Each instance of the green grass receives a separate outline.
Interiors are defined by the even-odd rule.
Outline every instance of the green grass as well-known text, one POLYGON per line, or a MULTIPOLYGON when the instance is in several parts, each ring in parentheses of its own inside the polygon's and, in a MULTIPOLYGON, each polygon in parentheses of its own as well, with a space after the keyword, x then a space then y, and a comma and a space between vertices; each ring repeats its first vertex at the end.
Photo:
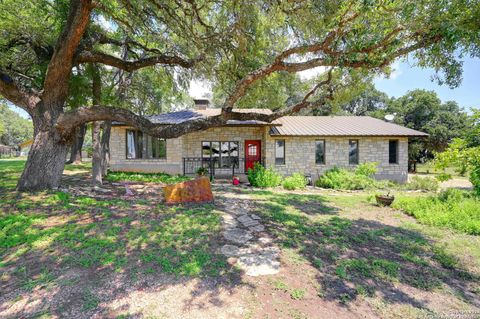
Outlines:
MULTIPOLYGON (((446 234, 444 230, 438 229, 443 238, 450 237, 446 246, 432 240, 419 224, 414 228, 407 226, 390 226, 379 221, 362 217, 362 213, 372 209, 381 210, 386 214, 392 214, 391 210, 376 207, 368 202, 368 194, 348 195, 325 194, 325 195, 302 195, 264 191, 254 191, 259 208, 257 212, 266 223, 269 232, 273 234, 282 248, 284 262, 296 268, 308 264, 318 269, 323 279, 318 283, 322 287, 321 298, 333 298, 342 303, 349 303, 358 296, 373 296, 377 290, 382 291, 396 282, 416 288, 426 290, 440 289, 449 285, 451 278, 455 277, 457 272, 467 274, 466 278, 473 275, 463 268, 465 264, 459 262, 460 251, 453 245, 461 239, 446 234)), ((283 283, 276 283, 274 288, 292 293, 291 289, 286 288, 283 283)), ((468 247, 480 253, 480 248, 473 243, 468 247)), ((478 261, 468 266, 474 268, 478 261)), ((447 288, 456 291, 454 286, 447 288)), ((418 195, 416 199, 425 197, 418 195)))
POLYGON ((106 175, 106 180, 113 182, 127 181, 150 182, 163 183, 167 184, 171 184, 184 181, 191 179, 190 177, 179 175, 171 175, 164 173, 146 173, 124 172, 109 172, 107 176, 106 175))
POLYGON ((398 198, 394 203, 393 207, 400 209, 413 216, 420 222, 424 224, 448 228, 469 234, 480 235, 480 200, 471 194, 467 193, 463 193, 452 191, 448 191, 448 193, 442 193, 438 195, 434 195, 419 198, 403 197, 398 198), (448 197, 455 192, 457 195, 448 197))
MULTIPOLYGON (((51 272, 48 267, 56 265, 57 269, 76 267, 87 269, 108 269, 115 271, 154 273, 168 273, 179 275, 202 277, 207 276, 219 276, 229 270, 225 258, 217 253, 214 243, 219 235, 221 226, 220 214, 210 205, 168 207, 148 200, 129 201, 115 198, 102 200, 86 196, 76 196, 61 192, 44 192, 32 194, 14 192, 14 187, 24 164, 24 160, 0 160, 0 173, 2 177, 9 177, 1 181, 5 193, 0 200, 0 266, 14 267, 7 275, 18 279, 25 290, 31 290, 36 287, 60 281, 61 271, 51 272), (31 264, 31 256, 41 256, 41 261, 35 265, 31 264)), ((89 296, 84 303, 87 310, 96 305, 89 296)), ((173 181, 176 177, 159 176, 165 181, 173 181)), ((152 176, 146 176, 150 181, 152 176)))

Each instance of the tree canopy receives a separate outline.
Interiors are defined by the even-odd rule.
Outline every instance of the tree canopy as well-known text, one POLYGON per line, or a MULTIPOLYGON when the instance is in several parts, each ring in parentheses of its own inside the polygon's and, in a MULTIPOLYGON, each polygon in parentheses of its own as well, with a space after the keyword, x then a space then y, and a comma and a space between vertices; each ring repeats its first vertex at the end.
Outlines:
MULTIPOLYGON (((461 59, 463 55, 480 56, 479 33, 480 8, 478 0, 358 0, 345 1, 331 0, 269 1, 197 0, 193 1, 159 0, 126 1, 122 0, 32 0, 27 2, 5 0, 0 2, 0 95, 27 111, 31 115, 35 128, 35 140, 19 188, 42 188, 45 180, 53 180, 52 185, 58 184, 61 169, 60 160, 77 127, 91 121, 112 120, 122 121, 154 136, 169 138, 223 124, 230 120, 260 120, 269 122, 282 116, 322 105, 333 98, 336 86, 347 86, 354 70, 361 70, 366 76, 386 71, 394 60, 412 55, 420 66, 435 68, 438 82, 456 87, 461 80, 461 59), (158 75, 178 83, 195 77, 210 81, 223 111, 218 115, 171 125, 158 125, 131 111, 112 105, 79 105, 70 109, 73 82, 88 63, 132 73, 141 69, 161 70, 158 75), (233 108, 238 106, 259 107, 258 103, 267 103, 274 94, 275 112, 270 115, 254 113, 235 112, 233 108), (329 71, 303 86, 296 73, 322 66, 329 71), (45 162, 47 153, 56 155, 49 174, 37 166, 45 162), (45 176, 27 181, 29 174, 34 175, 33 171, 41 171, 45 176)), ((133 77, 144 76, 143 80, 153 79, 148 73, 137 73, 133 77)), ((148 96, 158 98, 158 93, 151 89, 148 96)), ((179 87, 166 82, 166 90, 179 87)))
POLYGON ((0 144, 11 146, 15 146, 28 140, 32 138, 33 134, 33 125, 31 121, 22 117, 17 113, 9 108, 6 103, 0 101, 0 144))

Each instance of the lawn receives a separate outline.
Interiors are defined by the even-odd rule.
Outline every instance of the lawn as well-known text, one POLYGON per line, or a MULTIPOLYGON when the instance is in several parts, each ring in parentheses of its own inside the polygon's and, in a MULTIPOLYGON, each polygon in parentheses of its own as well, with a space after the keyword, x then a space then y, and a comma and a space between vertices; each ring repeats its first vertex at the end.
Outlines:
MULTIPOLYGON (((0 160, 1 183, 0 216, 0 257, 2 303, 15 303, 38 291, 53 292, 52 300, 60 300, 68 295, 69 286, 76 285, 78 297, 71 307, 82 309, 91 315, 98 307, 98 295, 97 280, 113 272, 126 276, 125 282, 132 285, 142 276, 150 276, 157 281, 159 276, 167 275, 197 278, 228 276, 236 271, 228 266, 224 257, 216 252, 216 243, 220 234, 220 216, 211 204, 192 207, 167 207, 144 199, 136 200, 115 199, 103 200, 86 196, 75 196, 62 192, 42 192, 33 194, 17 193, 13 191, 24 164, 23 160, 0 160), (84 274, 73 279, 66 274, 84 274)), ((89 169, 88 165, 66 166, 66 174, 70 175, 89 169)), ((30 316, 44 315, 42 310, 32 309, 22 315, 30 316)))
MULTIPOLYGON (((100 198, 93 196, 79 196, 64 192, 16 193, 14 187, 24 164, 22 160, 0 160, 0 317, 53 318, 59 317, 88 318, 92 316, 110 318, 200 318, 321 318, 323 313, 340 317, 405 318, 436 317, 449 313, 464 314, 480 313, 480 237, 443 225, 421 223, 401 210, 375 206, 372 201, 372 192, 345 192, 308 189, 304 191, 262 190, 226 185, 214 185, 216 203, 205 205, 168 207, 147 197, 123 198, 100 198), (218 253, 224 242, 221 223, 222 210, 230 201, 242 206, 243 200, 253 205, 253 213, 260 217, 268 233, 280 249, 282 271, 274 276, 247 277, 236 268, 233 261, 218 253), (219 189, 231 194, 231 200, 223 196, 219 189)), ((109 177, 109 181, 128 180, 149 183, 167 183, 182 179, 162 174, 130 174, 116 173, 109 177)), ((89 164, 66 167, 65 178, 79 176, 88 172, 89 164)), ((399 192, 397 196, 418 201, 428 200, 432 194, 399 192)))

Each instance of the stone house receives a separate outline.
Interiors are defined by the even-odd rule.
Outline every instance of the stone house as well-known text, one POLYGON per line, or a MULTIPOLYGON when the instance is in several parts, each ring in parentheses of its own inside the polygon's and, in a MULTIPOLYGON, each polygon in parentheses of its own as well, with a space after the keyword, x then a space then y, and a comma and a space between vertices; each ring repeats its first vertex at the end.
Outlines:
MULTIPOLYGON (((206 167, 211 175, 218 177, 245 176, 246 171, 257 162, 272 168, 285 176, 298 172, 316 179, 327 170, 336 167, 353 168, 360 163, 369 162, 378 162, 377 178, 403 182, 407 181, 408 161, 408 137, 423 137, 427 134, 384 121, 366 116, 287 116, 270 123, 251 121, 233 121, 224 126, 187 134, 180 137, 166 140, 151 137, 121 123, 113 123, 110 144, 111 154, 110 169, 114 171, 157 172, 165 172, 171 174, 195 174, 199 167, 206 167)), ((220 109, 202 107, 195 110, 187 110, 162 114, 150 117, 154 123, 176 124, 189 119, 219 114, 220 109)), ((242 111, 270 113, 270 109, 249 109, 242 111)))

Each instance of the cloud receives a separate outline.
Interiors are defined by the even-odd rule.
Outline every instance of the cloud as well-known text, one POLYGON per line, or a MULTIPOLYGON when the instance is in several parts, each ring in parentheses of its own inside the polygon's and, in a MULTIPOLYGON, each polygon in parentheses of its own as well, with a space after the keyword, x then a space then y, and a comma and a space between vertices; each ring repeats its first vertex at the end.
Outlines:
POLYGON ((402 74, 401 65, 399 60, 396 60, 391 66, 392 71, 389 78, 393 80, 395 79, 402 74))

